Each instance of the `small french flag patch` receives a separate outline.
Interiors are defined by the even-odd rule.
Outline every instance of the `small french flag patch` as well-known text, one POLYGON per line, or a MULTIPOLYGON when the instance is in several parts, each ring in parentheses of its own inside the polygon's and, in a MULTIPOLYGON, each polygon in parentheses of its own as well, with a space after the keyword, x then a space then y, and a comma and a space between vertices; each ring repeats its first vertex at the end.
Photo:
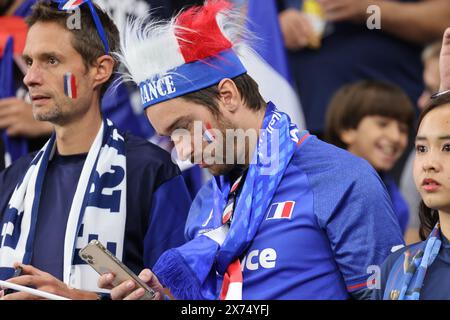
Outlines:
POLYGON ((295 201, 285 201, 287 202, 274 203, 271 205, 269 211, 267 215, 266 220, 275 219, 291 219, 292 214, 294 206, 295 206, 295 201))
POLYGON ((76 99, 77 95, 77 93, 75 79, 74 75, 71 73, 69 72, 64 75, 64 87, 65 95, 69 97, 69 98, 76 99))

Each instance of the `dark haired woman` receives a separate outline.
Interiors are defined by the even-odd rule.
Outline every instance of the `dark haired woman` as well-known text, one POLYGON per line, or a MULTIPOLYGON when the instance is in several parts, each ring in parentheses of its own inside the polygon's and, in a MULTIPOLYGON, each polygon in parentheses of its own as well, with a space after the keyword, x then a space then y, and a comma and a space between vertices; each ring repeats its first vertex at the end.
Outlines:
POLYGON ((411 300, 450 299, 450 158, 450 94, 449 92, 434 100, 432 104, 423 111, 419 120, 416 138, 416 157, 414 163, 414 181, 422 199, 420 210, 420 236, 423 241, 403 248, 390 255, 381 268, 381 279, 373 293, 374 299, 411 300))

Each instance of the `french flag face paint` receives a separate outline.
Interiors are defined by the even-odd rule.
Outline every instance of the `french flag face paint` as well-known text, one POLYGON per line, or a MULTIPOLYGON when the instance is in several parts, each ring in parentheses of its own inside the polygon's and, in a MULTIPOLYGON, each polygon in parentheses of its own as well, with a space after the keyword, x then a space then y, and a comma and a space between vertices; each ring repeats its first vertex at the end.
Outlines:
POLYGON ((210 143, 214 142, 215 138, 213 133, 212 131, 212 127, 210 123, 208 122, 206 122, 204 126, 203 138, 209 143, 210 143))
POLYGON ((69 97, 69 98, 76 99, 77 95, 75 77, 72 73, 68 72, 64 75, 64 89, 65 95, 69 97))

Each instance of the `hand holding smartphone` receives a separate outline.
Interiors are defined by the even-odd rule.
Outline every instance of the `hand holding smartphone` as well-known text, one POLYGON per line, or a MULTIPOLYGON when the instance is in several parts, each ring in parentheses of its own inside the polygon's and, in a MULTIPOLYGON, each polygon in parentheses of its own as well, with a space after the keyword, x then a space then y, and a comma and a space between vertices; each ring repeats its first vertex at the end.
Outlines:
POLYGON ((137 285, 145 290, 145 294, 139 300, 153 300, 155 296, 155 292, 143 281, 119 260, 110 252, 97 240, 93 240, 79 252, 79 256, 101 275, 108 273, 113 273, 115 277, 112 285, 117 286, 127 280, 133 280, 137 285))
MULTIPOLYGON (((17 269, 16 267, 13 275, 12 278, 18 277, 21 276, 23 270, 22 267, 18 267, 17 269)), ((4 290, 4 295, 6 295, 16 292, 15 290, 9 288, 4 290)))

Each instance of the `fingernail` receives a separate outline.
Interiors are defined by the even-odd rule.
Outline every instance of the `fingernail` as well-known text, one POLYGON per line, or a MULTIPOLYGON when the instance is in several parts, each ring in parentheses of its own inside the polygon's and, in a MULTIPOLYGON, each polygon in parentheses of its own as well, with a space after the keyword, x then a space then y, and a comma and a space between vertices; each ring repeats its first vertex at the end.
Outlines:
POLYGON ((151 277, 151 273, 150 270, 145 270, 144 276, 147 278, 150 278, 151 277))
POLYGON ((134 287, 134 282, 133 281, 129 281, 127 284, 127 287, 131 289, 132 288, 134 287))
POLYGON ((113 279, 113 275, 111 274, 107 274, 106 277, 107 281, 112 281, 113 279))

